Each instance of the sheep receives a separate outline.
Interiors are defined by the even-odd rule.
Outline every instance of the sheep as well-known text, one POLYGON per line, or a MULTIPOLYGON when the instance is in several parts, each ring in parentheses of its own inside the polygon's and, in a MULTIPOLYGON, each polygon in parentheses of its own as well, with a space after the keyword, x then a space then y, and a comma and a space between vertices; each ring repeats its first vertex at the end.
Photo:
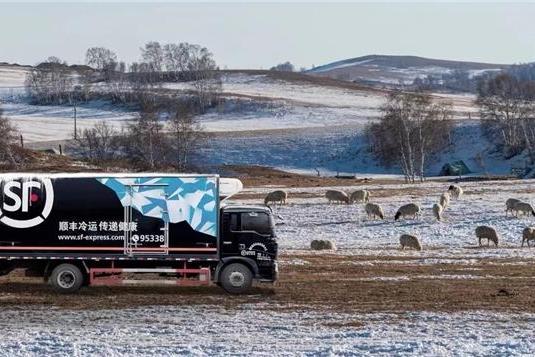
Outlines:
POLYGON ((440 204, 437 203, 433 205, 433 212, 434 216, 438 222, 442 220, 443 206, 440 204))
POLYGON ((406 234, 402 234, 400 238, 401 249, 404 250, 405 247, 407 247, 415 249, 419 251, 423 250, 422 249, 421 245, 417 236, 413 235, 406 234))
POLYGON ((264 200, 264 204, 267 206, 270 202, 278 203, 282 205, 286 203, 287 197, 288 197, 287 192, 281 190, 277 190, 269 193, 267 195, 264 200))
POLYGON ((420 207, 419 205, 414 203, 410 203, 400 207, 395 215, 395 219, 396 221, 401 217, 405 218, 403 217, 411 216, 416 219, 419 216, 420 212, 420 207))
POLYGON ((336 250, 336 246, 335 246, 334 242, 333 242, 329 240, 312 240, 311 243, 311 249, 314 250, 336 250))
POLYGON ((487 226, 478 226, 475 231, 476 237, 477 237, 479 242, 479 246, 481 246, 481 240, 486 238, 488 242, 488 246, 492 240, 496 247, 498 246, 499 236, 495 229, 493 227, 487 226))
POLYGON ((459 199, 460 199, 463 194, 464 193, 462 188, 460 186, 456 185, 450 185, 448 189, 448 190, 454 198, 459 199))
POLYGON ((379 217, 382 221, 384 218, 384 213, 381 207, 377 204, 371 203, 367 203, 365 206, 365 210, 369 219, 374 219, 375 217, 379 217))
POLYGON ((445 209, 449 206, 450 200, 450 196, 449 192, 444 192, 440 197, 440 201, 439 201, 441 206, 445 209))
POLYGON ((522 242, 521 246, 523 247, 524 246, 524 242, 526 242, 528 247, 530 247, 529 242, 531 240, 535 240, 535 227, 525 227, 522 234, 522 242))
POLYGON ((350 196, 350 201, 351 203, 358 202, 368 203, 370 194, 369 191, 365 190, 356 190, 358 191, 354 191, 350 196))
POLYGON ((329 202, 330 203, 334 201, 335 202, 343 202, 349 204, 350 202, 349 196, 344 192, 343 191, 333 190, 327 190, 325 196, 329 202))
POLYGON ((534 217, 535 215, 535 211, 532 206, 528 203, 524 202, 517 202, 513 207, 513 209, 516 213, 518 217, 518 212, 528 215, 531 213, 534 217))
POLYGON ((510 211, 512 213, 510 214, 515 214, 516 212, 514 208, 517 203, 521 202, 520 200, 512 198, 510 198, 506 200, 506 217, 510 211))

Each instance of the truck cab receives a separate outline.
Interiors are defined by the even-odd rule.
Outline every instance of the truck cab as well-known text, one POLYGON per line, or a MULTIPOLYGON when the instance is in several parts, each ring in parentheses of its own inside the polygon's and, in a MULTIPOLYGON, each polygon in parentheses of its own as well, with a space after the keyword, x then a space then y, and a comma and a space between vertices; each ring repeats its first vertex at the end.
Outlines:
MULTIPOLYGON (((264 282, 275 282, 278 273, 277 260, 278 246, 275 231, 274 217, 269 207, 261 206, 246 206, 230 205, 221 208, 220 253, 220 261, 226 268, 230 265, 239 265, 246 266, 251 272, 252 279, 264 282)), ((221 283, 233 285, 237 292, 242 289, 244 284, 249 285, 248 278, 240 268, 232 272, 228 272, 222 271, 221 283)), ((226 291, 232 291, 233 287, 225 286, 226 291)))

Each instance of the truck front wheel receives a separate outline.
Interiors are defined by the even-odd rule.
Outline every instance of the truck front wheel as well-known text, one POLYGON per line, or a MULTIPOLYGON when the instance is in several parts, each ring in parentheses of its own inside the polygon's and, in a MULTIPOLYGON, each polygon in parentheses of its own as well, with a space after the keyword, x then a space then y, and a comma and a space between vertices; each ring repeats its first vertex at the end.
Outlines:
POLYGON ((52 286, 57 292, 65 294, 69 293, 73 293, 79 290, 83 283, 84 278, 82 273, 79 268, 74 265, 70 264, 61 264, 55 268, 50 276, 49 281, 52 286))
POLYGON ((233 263, 223 268, 220 278, 220 282, 223 289, 229 293, 236 294, 240 294, 245 292, 250 289, 251 285, 252 285, 253 275, 250 269, 246 266, 242 264, 238 263, 233 263))

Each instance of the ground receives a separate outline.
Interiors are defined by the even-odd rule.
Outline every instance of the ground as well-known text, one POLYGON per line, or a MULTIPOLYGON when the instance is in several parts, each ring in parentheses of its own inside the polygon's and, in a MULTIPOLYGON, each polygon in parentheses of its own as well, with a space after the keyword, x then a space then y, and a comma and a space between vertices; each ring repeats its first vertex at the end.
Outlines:
POLYGON ((289 193, 289 205, 273 208, 284 220, 277 221, 280 249, 280 279, 275 285, 259 284, 249 295, 229 296, 218 287, 192 288, 90 287, 75 295, 58 295, 36 278, 26 278, 19 272, 0 278, 0 330, 3 336, 0 347, 8 353, 31 354, 122 354, 141 353, 150 355, 177 354, 207 355, 221 353, 242 355, 305 354, 412 354, 445 355, 533 354, 535 347, 530 331, 535 321, 535 300, 533 268, 535 261, 535 248, 520 247, 522 227, 533 224, 534 217, 505 217, 505 199, 511 197, 520 198, 529 202, 535 190, 533 180, 462 182, 465 194, 446 209, 444 222, 435 222, 429 209, 451 182, 435 181, 411 185, 385 181, 358 182, 310 177, 310 183, 297 175, 272 172, 263 182, 251 179, 243 193, 234 200, 240 203, 259 203, 267 191, 283 186, 289 193), (361 205, 328 204, 322 196, 326 188, 350 191, 364 186, 371 191, 371 200, 383 206, 387 216, 385 221, 369 221, 364 216, 361 205), (480 224, 493 225, 501 237, 498 248, 478 246, 473 231, 480 224), (423 208, 421 219, 393 222, 393 215, 400 203, 418 201, 423 208), (424 250, 399 250, 398 237, 403 231, 419 234, 424 250), (308 249, 311 239, 331 239, 339 248, 335 251, 313 252, 308 249))

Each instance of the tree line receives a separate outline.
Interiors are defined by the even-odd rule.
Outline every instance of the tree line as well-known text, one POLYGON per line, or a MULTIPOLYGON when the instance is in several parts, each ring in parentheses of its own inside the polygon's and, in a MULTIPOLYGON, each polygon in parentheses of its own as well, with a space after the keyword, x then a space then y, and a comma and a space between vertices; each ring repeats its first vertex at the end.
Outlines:
POLYGON ((112 50, 102 47, 91 47, 86 52, 85 59, 86 65, 69 66, 65 61, 53 56, 38 65, 29 72, 25 82, 26 92, 34 104, 64 104, 76 101, 85 101, 98 98, 110 99, 115 102, 142 106, 148 101, 154 101, 160 96, 165 96, 160 87, 162 82, 187 82, 192 87, 188 94, 195 100, 199 112, 204 112, 216 103, 221 89, 220 72, 211 52, 205 47, 188 43, 171 43, 163 45, 155 41, 150 41, 140 48, 140 61, 128 64, 118 60, 117 54, 112 50))
POLYGON ((186 171, 192 168, 190 160, 191 155, 202 143, 206 136, 197 120, 189 102, 176 102, 172 107, 167 106, 163 112, 161 107, 145 106, 137 118, 119 130, 102 121, 92 128, 81 130, 74 141, 77 154, 92 162, 99 163, 113 162, 117 160, 126 160, 134 168, 144 170, 151 170, 164 167, 173 167, 180 171, 186 171), (159 120, 162 115, 169 116, 165 121, 159 120))
POLYGON ((94 99, 108 99, 115 103, 133 106, 138 110, 138 117, 119 131, 105 122, 75 133, 75 148, 78 155, 96 163, 124 158, 140 169, 153 169, 158 167, 172 165, 181 171, 190 168, 190 156, 195 147, 205 136, 195 117, 217 104, 221 89, 220 72, 212 54, 207 48, 186 42, 162 44, 153 40, 140 48, 140 61, 128 64, 119 61, 116 52, 103 47, 91 47, 86 52, 84 65, 71 66, 57 57, 50 57, 35 67, 28 73, 25 83, 27 94, 33 103, 44 105, 57 104, 61 105, 82 103, 94 99), (167 91, 162 86, 162 82, 182 82, 187 84, 186 89, 178 94, 167 91))

